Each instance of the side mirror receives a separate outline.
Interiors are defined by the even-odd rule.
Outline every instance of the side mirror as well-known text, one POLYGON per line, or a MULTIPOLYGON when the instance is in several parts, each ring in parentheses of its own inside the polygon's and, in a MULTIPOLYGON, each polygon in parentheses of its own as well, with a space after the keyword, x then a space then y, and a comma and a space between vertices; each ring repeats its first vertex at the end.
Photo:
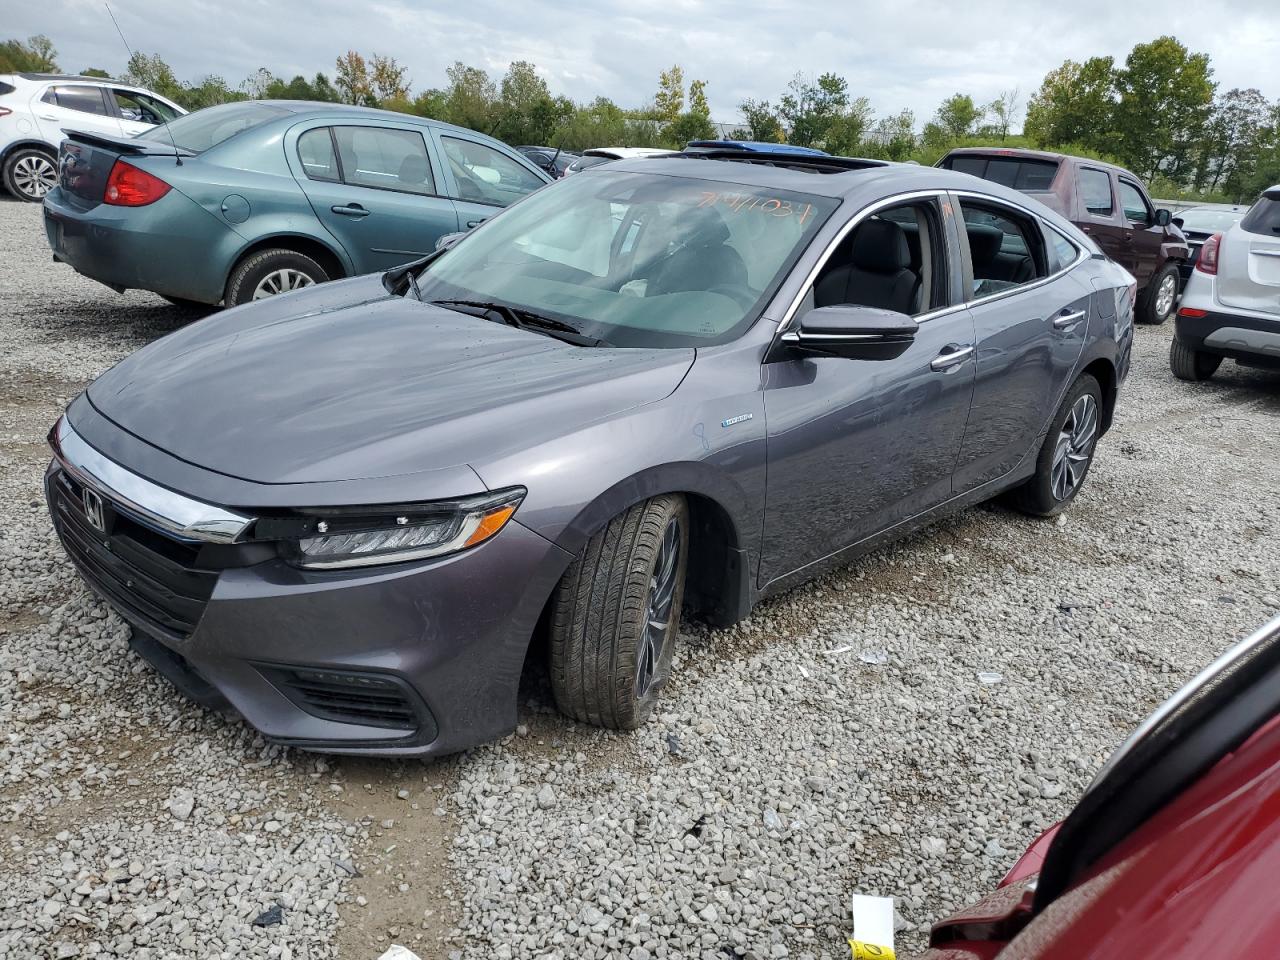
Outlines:
POLYGON ((436 241, 434 249, 438 251, 450 249, 458 243, 463 238, 467 235, 465 231, 463 232, 457 232, 443 235, 436 241))
POLYGON ((1173 220, 1171 211, 1167 209, 1162 208, 1155 211, 1154 226, 1165 227, 1170 225, 1173 220))
POLYGON ((794 329, 783 334, 780 340, 789 347, 810 353, 866 360, 890 360, 902 355, 913 341, 919 325, 911 316, 893 311, 856 305, 837 305, 817 308, 803 315, 794 329))

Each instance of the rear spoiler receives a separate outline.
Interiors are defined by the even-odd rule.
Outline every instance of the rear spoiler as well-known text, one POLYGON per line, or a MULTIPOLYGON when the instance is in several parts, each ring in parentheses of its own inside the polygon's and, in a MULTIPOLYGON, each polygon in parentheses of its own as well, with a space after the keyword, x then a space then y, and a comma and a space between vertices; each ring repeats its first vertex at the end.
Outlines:
POLYGON ((196 155, 193 151, 182 148, 175 148, 172 144, 161 141, 64 129, 67 140, 113 151, 123 155, 171 156, 192 157, 196 155))

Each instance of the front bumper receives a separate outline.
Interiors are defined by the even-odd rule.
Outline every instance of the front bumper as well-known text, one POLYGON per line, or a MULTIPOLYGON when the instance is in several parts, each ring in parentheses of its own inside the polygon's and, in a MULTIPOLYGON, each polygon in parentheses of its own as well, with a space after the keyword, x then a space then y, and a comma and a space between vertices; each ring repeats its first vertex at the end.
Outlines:
POLYGON ((1210 309, 1201 317, 1178 314, 1176 321, 1176 335, 1183 344, 1194 350, 1226 357, 1248 365, 1280 370, 1280 316, 1273 320, 1252 316, 1235 314, 1210 309))
POLYGON ((83 210, 56 186, 43 200, 46 235, 55 259, 68 264, 79 273, 119 291, 135 288, 214 305, 222 299, 228 264, 211 261, 211 252, 225 248, 229 228, 175 188, 154 203, 143 207, 119 207, 101 204, 83 210))
POLYGON ((230 705, 269 739, 308 749, 393 756, 445 755, 506 734, 515 727, 518 689, 527 648, 546 600, 570 558, 563 551, 513 520, 490 541, 468 551, 428 561, 337 572, 304 571, 282 562, 269 545, 212 543, 180 539, 139 515, 91 477, 55 458, 46 474, 46 494, 58 536, 84 580, 135 628, 134 648, 188 695, 212 707, 230 705), (101 507, 85 508, 85 488, 102 499, 101 507))

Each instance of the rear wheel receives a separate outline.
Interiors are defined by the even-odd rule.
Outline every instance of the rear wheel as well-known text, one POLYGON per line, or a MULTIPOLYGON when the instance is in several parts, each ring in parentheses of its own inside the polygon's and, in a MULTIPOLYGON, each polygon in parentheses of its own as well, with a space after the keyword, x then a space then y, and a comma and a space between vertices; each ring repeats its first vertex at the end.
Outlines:
POLYGON ((6 160, 3 169, 3 178, 6 189, 14 196, 24 201, 39 202, 58 182, 57 164, 55 158, 45 151, 35 148, 21 148, 12 152, 6 160))
POLYGON ((261 251, 244 258, 231 273, 226 289, 225 300, 226 306, 233 306, 295 290, 329 280, 328 274, 316 261, 296 251, 279 248, 261 251))
POLYGON ((1178 294, 1180 275, 1175 264, 1167 263, 1152 279, 1144 290, 1138 307, 1137 316, 1138 322, 1154 325, 1163 324, 1174 314, 1178 294))
POLYGON ((1176 378, 1186 381, 1202 381, 1210 378, 1218 370, 1223 358, 1217 355, 1195 350, 1189 347, 1175 335, 1171 343, 1170 352, 1170 367, 1176 378))
POLYGON ((1101 386, 1092 375, 1084 374, 1076 381, 1053 420, 1037 460, 1036 472, 1025 484, 1013 491, 1014 504, 1023 511, 1038 516, 1053 516, 1063 511, 1079 492, 1088 473, 1101 428, 1101 386))
POLYGON ((551 630, 551 679, 556 702, 562 711, 575 719, 615 729, 635 729, 647 719, 669 674, 674 643, 679 624, 687 565, 689 525, 687 504, 680 495, 662 495, 627 510, 594 536, 565 573, 553 599, 551 630))

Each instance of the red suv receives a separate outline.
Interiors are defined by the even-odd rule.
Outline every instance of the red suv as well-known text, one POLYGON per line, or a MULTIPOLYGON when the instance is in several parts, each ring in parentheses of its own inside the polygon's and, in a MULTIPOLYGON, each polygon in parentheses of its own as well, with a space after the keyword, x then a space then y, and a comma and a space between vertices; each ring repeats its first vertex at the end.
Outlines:
POLYGON ((1277 907, 1277 879, 1280 875, 1280 622, 1279 618, 1230 650, 1152 714, 1110 759, 1071 814, 1032 845, 997 889, 977 904, 933 926, 930 949, 919 960, 1080 960, 1093 957, 1132 960, 1198 960, 1202 958, 1272 958, 1280 956, 1280 911, 1277 907))
POLYGON ((963 148, 952 150, 937 164, 941 167, 966 173, 1022 191, 1065 216, 1096 241, 1105 253, 1135 276, 1139 287, 1137 321, 1159 325, 1173 316, 1179 290, 1181 265, 1189 260, 1190 252, 1186 239, 1174 223, 1170 210, 1156 208, 1139 178, 1127 170, 1103 162, 1061 154, 1019 149, 963 148))

